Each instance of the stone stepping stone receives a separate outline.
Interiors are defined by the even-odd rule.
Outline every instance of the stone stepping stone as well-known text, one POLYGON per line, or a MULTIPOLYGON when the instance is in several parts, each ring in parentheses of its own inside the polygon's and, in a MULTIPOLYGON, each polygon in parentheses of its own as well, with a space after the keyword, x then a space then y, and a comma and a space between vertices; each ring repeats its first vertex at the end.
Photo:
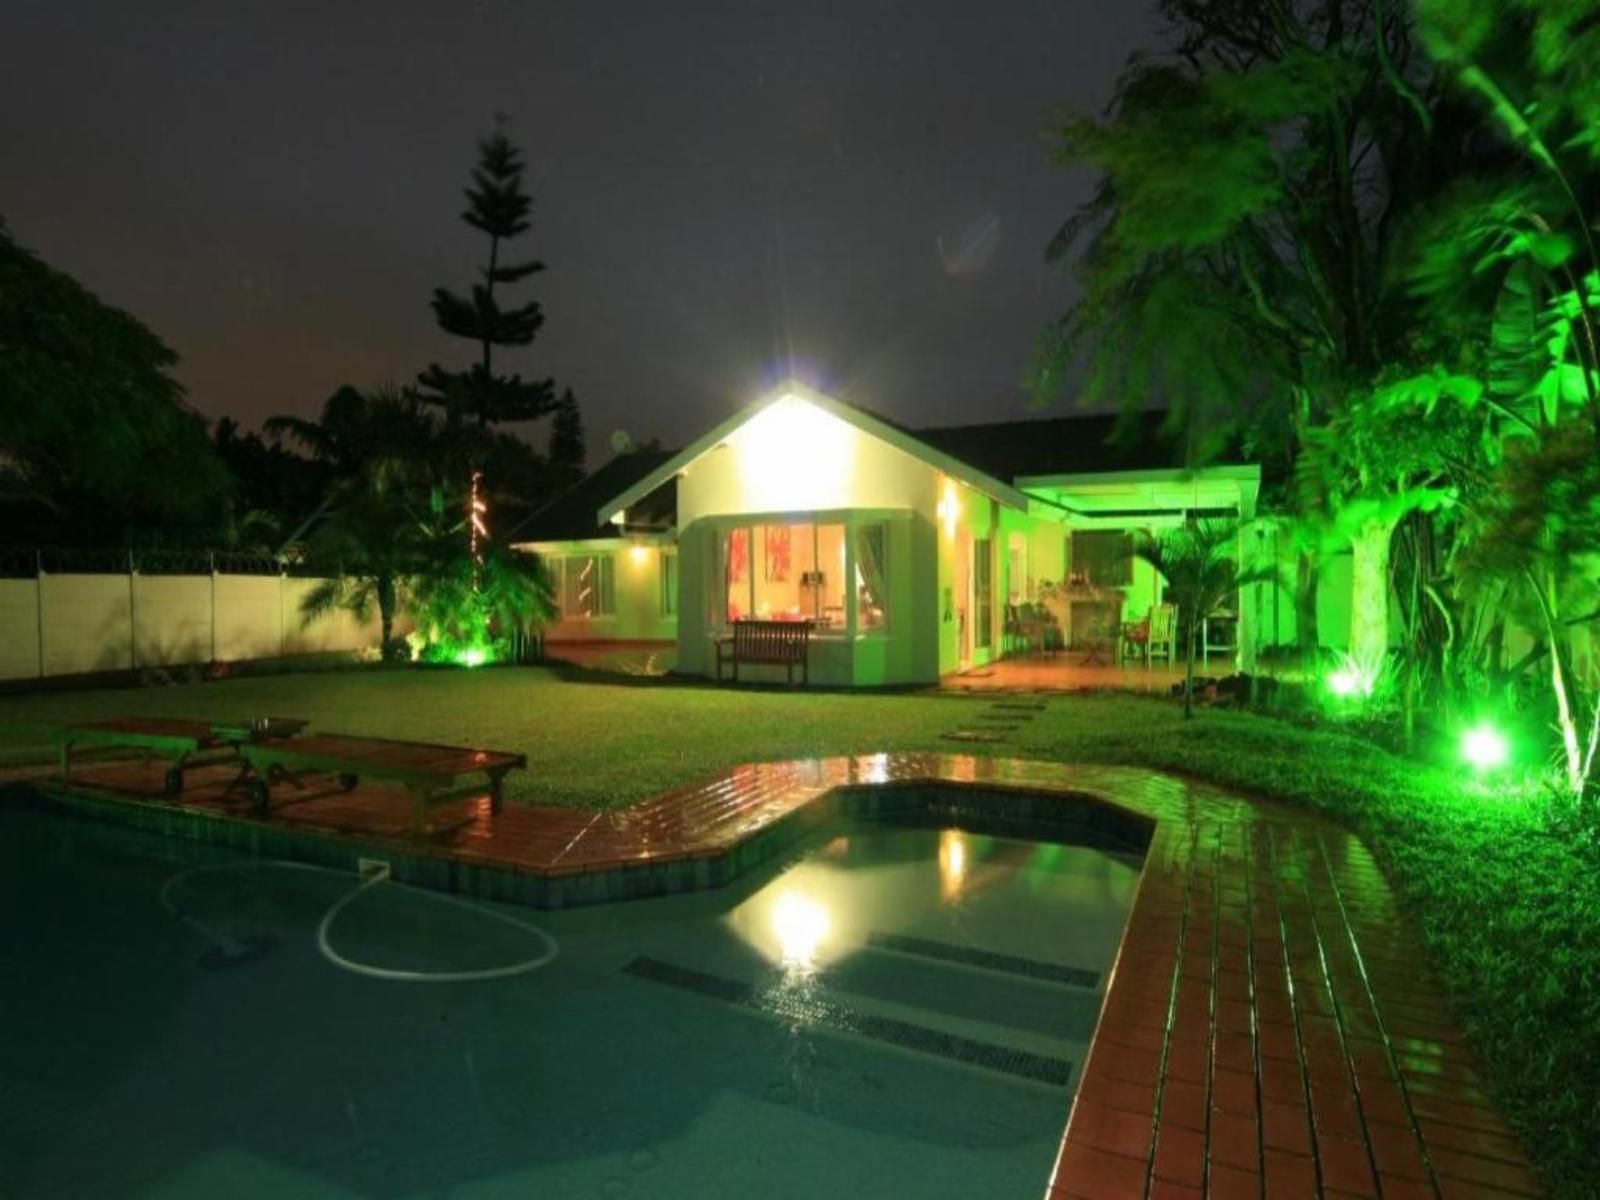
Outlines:
POLYGON ((970 730, 959 730, 941 734, 942 738, 946 740, 971 743, 997 743, 1005 741, 1005 738, 998 733, 993 732, 970 730))

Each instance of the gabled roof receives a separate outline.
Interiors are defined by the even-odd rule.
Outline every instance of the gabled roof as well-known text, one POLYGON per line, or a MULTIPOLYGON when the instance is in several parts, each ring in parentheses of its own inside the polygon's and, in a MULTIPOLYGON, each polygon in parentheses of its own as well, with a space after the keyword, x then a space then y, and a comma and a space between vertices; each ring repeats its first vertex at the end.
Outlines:
MULTIPOLYGON (((510 535, 516 542, 547 542, 619 537, 623 531, 613 524, 596 522, 596 512, 611 496, 631 488, 673 457, 672 451, 636 450, 617 456, 527 518, 510 535)), ((676 476, 670 476, 632 507, 630 527, 658 527, 669 530, 676 523, 676 476)))
POLYGON ((1190 465, 1182 439, 1161 433, 1167 414, 1158 410, 1127 415, 1083 413, 1052 417, 915 430, 915 437, 990 474, 1013 482, 1028 477, 1176 469, 1190 465))
POLYGON ((624 512, 732 435, 735 431, 775 404, 797 401, 807 402, 848 424, 887 443, 959 481, 1014 508, 1028 510, 1030 498, 1009 483, 925 440, 921 433, 913 433, 859 407, 797 385, 790 385, 738 412, 630 486, 618 492, 594 511, 597 522, 607 523, 615 513, 624 512))

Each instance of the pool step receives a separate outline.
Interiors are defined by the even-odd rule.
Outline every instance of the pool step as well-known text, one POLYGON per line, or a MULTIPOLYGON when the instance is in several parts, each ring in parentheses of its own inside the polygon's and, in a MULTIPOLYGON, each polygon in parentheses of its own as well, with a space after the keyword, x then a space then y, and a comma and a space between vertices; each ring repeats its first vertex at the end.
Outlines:
POLYGON ((893 933, 872 932, 867 935, 866 944, 869 948, 910 956, 1090 990, 1098 988, 1101 974, 1086 969, 923 938, 893 933))
POLYGON ((861 1038, 1038 1083, 1065 1088, 1070 1083, 1074 1067, 1070 1060, 968 1037, 870 1010, 832 997, 822 989, 762 986, 649 957, 636 957, 621 968, 627 974, 796 1024, 861 1038))

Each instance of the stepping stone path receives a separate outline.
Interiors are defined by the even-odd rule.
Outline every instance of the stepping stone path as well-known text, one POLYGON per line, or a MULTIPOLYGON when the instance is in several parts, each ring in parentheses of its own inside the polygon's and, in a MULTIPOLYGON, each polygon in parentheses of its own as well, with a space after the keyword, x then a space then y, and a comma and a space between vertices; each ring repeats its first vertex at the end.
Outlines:
POLYGON ((963 742, 999 743, 1007 740, 1005 735, 1025 726, 1048 707, 1045 700, 1011 700, 993 700, 982 710, 972 715, 969 721, 961 727, 941 735, 944 740, 963 742))

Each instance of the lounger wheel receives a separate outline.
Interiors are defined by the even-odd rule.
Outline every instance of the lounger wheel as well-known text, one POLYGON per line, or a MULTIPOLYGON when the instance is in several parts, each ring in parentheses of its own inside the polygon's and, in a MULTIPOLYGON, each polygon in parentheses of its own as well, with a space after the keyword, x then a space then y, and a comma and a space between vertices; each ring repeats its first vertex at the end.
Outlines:
POLYGON ((172 766, 167 769, 164 779, 164 787, 166 795, 170 797, 176 797, 182 794, 184 781, 183 772, 180 767, 172 766))
POLYGON ((359 782, 359 778, 356 774, 350 773, 340 773, 337 780, 340 790, 344 792, 349 792, 356 788, 359 782))
POLYGON ((257 814, 264 815, 268 812, 270 803, 270 787, 264 779, 253 779, 248 786, 248 793, 252 806, 257 814))

